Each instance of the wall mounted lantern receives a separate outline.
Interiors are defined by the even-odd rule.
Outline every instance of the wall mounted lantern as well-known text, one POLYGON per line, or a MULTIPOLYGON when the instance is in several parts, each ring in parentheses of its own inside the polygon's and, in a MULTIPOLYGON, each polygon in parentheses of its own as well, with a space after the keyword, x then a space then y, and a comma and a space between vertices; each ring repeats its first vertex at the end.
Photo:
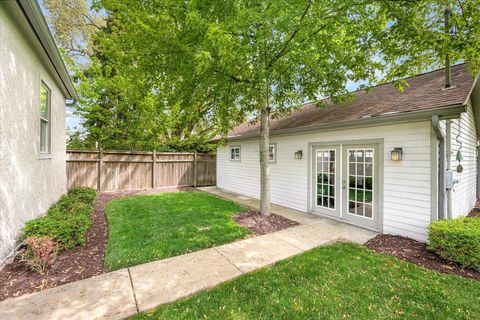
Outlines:
POLYGON ((302 159, 303 155, 303 151, 301 150, 299 150, 294 153, 295 159, 302 159))
POLYGON ((399 161, 402 160, 402 156, 403 152, 402 148, 398 147, 395 147, 394 150, 391 151, 391 160, 395 161, 399 161))

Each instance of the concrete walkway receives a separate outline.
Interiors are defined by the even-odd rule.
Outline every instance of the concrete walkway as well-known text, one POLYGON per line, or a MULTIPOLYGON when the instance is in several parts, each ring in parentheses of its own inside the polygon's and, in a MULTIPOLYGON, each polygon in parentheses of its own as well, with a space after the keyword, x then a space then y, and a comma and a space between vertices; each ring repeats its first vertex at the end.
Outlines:
MULTIPOLYGON (((237 202, 245 207, 253 209, 258 210, 260 206, 259 200, 254 198, 242 195, 218 188, 214 186, 209 187, 202 187, 196 188, 203 191, 225 199, 237 202)), ((281 215, 291 220, 296 221, 301 224, 308 224, 324 219, 320 217, 310 214, 305 213, 297 210, 274 204, 271 204, 271 211, 276 214, 281 215)))
MULTIPOLYGON (((212 248, 128 268, 38 292, 0 302, 0 319, 122 319, 193 294, 249 272, 272 264, 315 247, 336 241, 346 240, 362 244, 376 235, 374 232, 327 219, 318 218, 298 211, 274 205, 272 211, 299 222, 299 226, 270 234, 251 238, 212 248)), ((238 196, 213 188, 202 190, 227 198, 238 196)), ((255 207, 254 199, 244 197, 243 201, 231 198, 245 205, 255 207)))

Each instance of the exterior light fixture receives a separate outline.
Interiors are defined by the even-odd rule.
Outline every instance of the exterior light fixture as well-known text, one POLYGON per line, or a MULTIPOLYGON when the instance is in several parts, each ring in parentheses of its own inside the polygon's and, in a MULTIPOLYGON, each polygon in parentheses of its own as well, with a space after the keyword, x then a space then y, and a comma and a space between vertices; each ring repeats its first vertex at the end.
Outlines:
POLYGON ((295 159, 302 159, 303 155, 303 151, 301 150, 299 150, 294 153, 295 159))
POLYGON ((395 161, 399 161, 402 160, 402 156, 403 152, 402 148, 398 147, 395 147, 394 150, 391 151, 391 160, 395 161))

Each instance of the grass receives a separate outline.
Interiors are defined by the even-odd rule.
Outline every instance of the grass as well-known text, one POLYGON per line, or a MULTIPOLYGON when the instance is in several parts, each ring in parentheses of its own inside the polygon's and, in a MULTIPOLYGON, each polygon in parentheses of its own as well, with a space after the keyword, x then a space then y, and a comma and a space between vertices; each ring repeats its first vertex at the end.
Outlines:
POLYGON ((480 319, 480 282, 452 275, 448 275, 424 269, 416 265, 399 260, 393 257, 377 253, 361 246, 343 243, 318 248, 281 262, 271 267, 245 275, 207 291, 202 292, 184 300, 163 306, 150 313, 137 315, 134 319, 480 319))
POLYGON ((114 270, 147 262, 170 257, 230 242, 244 237, 251 232, 236 223, 231 217, 235 214, 246 210, 233 202, 221 199, 202 192, 174 192, 151 195, 126 197, 111 201, 105 209, 109 227, 108 245, 106 250, 105 263, 107 270, 114 270))

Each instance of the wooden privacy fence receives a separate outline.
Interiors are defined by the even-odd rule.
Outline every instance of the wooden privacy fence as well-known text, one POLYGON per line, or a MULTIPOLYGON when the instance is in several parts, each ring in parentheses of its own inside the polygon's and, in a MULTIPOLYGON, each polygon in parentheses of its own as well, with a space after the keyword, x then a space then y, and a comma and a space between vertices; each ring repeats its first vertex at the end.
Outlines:
POLYGON ((67 150, 67 174, 68 188, 77 187, 91 187, 101 191, 129 190, 168 187, 202 186, 215 185, 216 181, 216 164, 215 155, 197 153, 147 152, 131 151, 75 150, 67 150))

